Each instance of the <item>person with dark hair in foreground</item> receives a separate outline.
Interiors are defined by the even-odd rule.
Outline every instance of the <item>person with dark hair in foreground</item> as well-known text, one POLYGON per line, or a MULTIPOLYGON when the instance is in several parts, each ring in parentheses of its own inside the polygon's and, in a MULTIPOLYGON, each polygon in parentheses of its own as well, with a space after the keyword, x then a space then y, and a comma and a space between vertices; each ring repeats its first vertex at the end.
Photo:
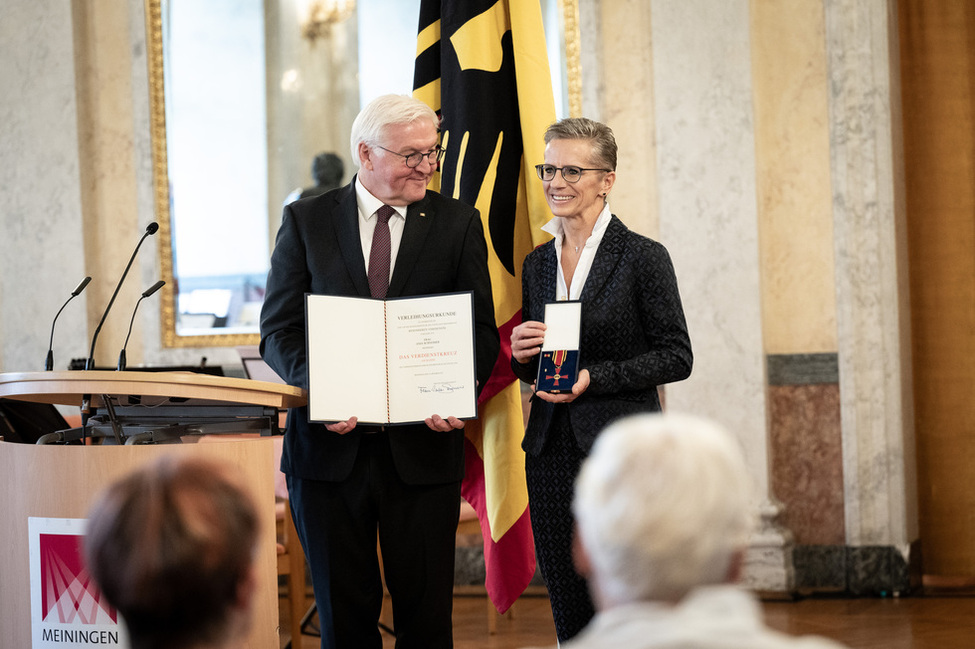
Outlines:
POLYGON ((239 646, 248 631, 256 581, 255 564, 259 525, 253 501, 227 465, 196 459, 182 459, 166 456, 110 485, 91 508, 84 547, 85 559, 93 579, 109 603, 119 611, 129 633, 132 649, 214 649, 239 646))
POLYGON ((685 415, 640 414, 619 420, 602 431, 577 479, 573 507, 577 529, 573 551, 576 567, 588 580, 598 612, 589 625, 571 641, 562 644, 563 649, 626 647, 630 649, 843 649, 838 643, 818 637, 792 637, 767 628, 762 619, 762 610, 755 596, 738 585, 758 500, 737 441, 712 421, 685 415))

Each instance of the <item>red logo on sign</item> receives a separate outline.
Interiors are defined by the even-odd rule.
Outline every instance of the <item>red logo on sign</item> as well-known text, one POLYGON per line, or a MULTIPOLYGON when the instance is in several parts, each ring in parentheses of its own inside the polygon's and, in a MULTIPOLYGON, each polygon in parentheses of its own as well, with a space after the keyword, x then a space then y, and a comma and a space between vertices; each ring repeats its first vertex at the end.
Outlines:
POLYGON ((42 620, 64 623, 92 624, 106 622, 117 623, 117 612, 104 599, 92 580, 82 560, 81 547, 83 535, 39 534, 42 595, 42 620), (47 619, 55 613, 57 618, 47 619))

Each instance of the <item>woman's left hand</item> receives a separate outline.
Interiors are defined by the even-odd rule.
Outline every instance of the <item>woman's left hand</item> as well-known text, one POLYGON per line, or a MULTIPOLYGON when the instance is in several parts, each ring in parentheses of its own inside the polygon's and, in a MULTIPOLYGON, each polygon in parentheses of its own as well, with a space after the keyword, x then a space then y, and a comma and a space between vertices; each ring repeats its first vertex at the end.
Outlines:
POLYGON ((555 394, 541 391, 535 393, 538 398, 551 403, 569 403, 573 401, 588 389, 590 382, 590 376, 587 369, 583 369, 579 371, 577 380, 569 393, 559 393, 555 394))

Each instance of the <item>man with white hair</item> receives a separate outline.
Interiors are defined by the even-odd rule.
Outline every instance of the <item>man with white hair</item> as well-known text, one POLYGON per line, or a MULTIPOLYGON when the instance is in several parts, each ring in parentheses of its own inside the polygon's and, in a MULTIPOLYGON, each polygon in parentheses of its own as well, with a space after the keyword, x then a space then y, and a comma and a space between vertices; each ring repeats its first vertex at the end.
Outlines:
MULTIPOLYGON (((464 422, 449 412, 432 413, 422 422, 394 426, 360 423, 357 417, 327 424, 309 421, 307 407, 291 409, 287 421, 281 468, 285 472, 296 528, 309 563, 321 628, 323 649, 381 649, 384 644, 377 625, 383 602, 383 583, 376 549, 378 533, 384 580, 391 597, 397 649, 449 649, 452 645, 454 550, 465 461, 464 422)), ((476 366, 479 388, 486 386, 499 352, 486 244, 479 210, 427 189, 442 157, 438 116, 431 108, 410 96, 384 95, 372 100, 353 121, 349 147, 359 171, 349 184, 314 197, 300 199, 285 206, 272 257, 261 321, 261 353, 269 365, 290 385, 308 388, 308 366, 305 294, 387 299, 470 291, 473 295, 476 366)), ((376 395, 386 389, 382 379, 358 386, 376 395)), ((335 361, 323 370, 341 376, 349 368, 335 361)), ((375 344, 354 336, 347 343, 351 349, 375 344)), ((337 308, 329 317, 349 317, 337 308)))
POLYGON ((577 527, 575 560, 580 573, 587 577, 599 613, 579 636, 561 646, 565 648, 626 647, 630 649, 840 649, 840 644, 818 637, 797 638, 776 632, 763 624, 761 606, 753 595, 738 585, 753 519, 753 489, 740 449, 731 435, 711 421, 684 415, 645 414, 624 418, 607 427, 599 437, 576 482, 573 510, 577 527))

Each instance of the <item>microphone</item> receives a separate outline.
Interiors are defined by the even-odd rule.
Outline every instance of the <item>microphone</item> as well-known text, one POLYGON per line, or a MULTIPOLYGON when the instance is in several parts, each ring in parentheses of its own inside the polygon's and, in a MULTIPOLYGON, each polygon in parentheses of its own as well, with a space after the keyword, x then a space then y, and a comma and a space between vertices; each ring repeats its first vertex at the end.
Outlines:
POLYGON ((91 276, 86 276, 72 293, 68 299, 62 306, 57 313, 52 323, 49 347, 46 360, 45 369, 47 371, 53 370, 54 361, 53 350, 53 340, 56 321, 63 310, 71 300, 82 292, 91 280, 91 276))
POLYGON ((136 304, 131 317, 127 335, 121 351, 119 357, 117 368, 118 372, 126 369, 126 347, 131 333, 136 312, 142 300, 150 296, 160 289, 167 282, 160 280, 144 291, 136 304))
POLYGON ((140 239, 127 264, 111 298, 96 329, 92 338, 89 356, 85 366, 85 370, 94 369, 95 365, 94 356, 95 347, 98 335, 123 283, 128 272, 144 240, 149 236, 155 234, 159 227, 156 222, 152 222, 146 228, 145 232, 140 239))

